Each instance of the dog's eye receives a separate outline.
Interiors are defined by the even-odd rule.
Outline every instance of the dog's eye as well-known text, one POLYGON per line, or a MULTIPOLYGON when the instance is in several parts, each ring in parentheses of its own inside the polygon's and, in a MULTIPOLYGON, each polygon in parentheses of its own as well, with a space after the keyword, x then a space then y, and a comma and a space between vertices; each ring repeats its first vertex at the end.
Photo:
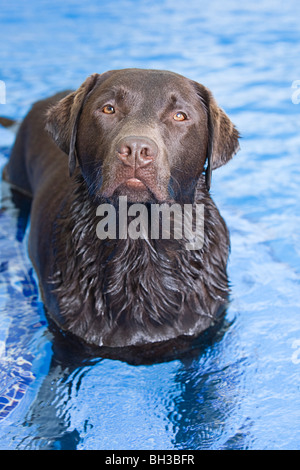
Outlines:
POLYGON ((115 112, 115 108, 111 105, 106 105, 102 110, 103 113, 108 114, 114 114, 115 112))
POLYGON ((187 115, 183 112, 176 112, 178 113, 174 114, 173 119, 176 121, 183 121, 187 120, 187 115))

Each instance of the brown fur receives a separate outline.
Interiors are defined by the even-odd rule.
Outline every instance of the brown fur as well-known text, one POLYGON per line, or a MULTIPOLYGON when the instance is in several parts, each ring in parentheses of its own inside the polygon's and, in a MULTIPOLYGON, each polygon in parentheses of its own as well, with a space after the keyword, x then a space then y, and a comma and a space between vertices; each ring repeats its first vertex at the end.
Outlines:
POLYGON ((229 238, 226 226, 208 192, 212 170, 226 163, 238 149, 238 133, 225 112, 218 107, 210 91, 202 85, 174 73, 162 71, 129 69, 91 75, 75 92, 62 94, 36 103, 21 125, 8 165, 7 174, 11 183, 33 196, 29 245, 30 254, 40 281, 40 286, 47 311, 60 328, 73 334, 89 344, 102 348, 116 348, 122 357, 122 348, 135 347, 141 350, 150 344, 156 344, 196 337, 220 320, 226 308, 229 292, 226 268, 229 249, 229 238), (204 244, 201 249, 189 251, 185 246, 186 240, 131 240, 99 240, 96 235, 96 208, 101 203, 109 202, 117 205, 119 195, 127 196, 129 205, 140 201, 148 208, 154 203, 205 204, 205 225, 204 244), (142 148, 135 157, 121 149, 129 147, 132 142, 142 148), (175 122, 173 117, 176 112, 185 112, 189 118, 183 122, 175 122), (116 110, 112 115, 103 113, 103 106, 110 103, 116 110), (128 183, 131 178, 138 178, 142 183, 138 188, 128 183))

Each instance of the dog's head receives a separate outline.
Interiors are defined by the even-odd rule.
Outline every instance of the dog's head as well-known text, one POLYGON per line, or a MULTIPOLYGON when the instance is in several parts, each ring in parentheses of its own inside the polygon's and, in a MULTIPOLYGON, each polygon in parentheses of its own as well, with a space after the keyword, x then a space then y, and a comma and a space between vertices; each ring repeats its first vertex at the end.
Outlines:
POLYGON ((226 163, 238 150, 238 132, 224 111, 218 107, 210 91, 202 85, 175 73, 155 70, 126 69, 91 75, 78 89, 61 100, 48 111, 46 127, 60 148, 69 155, 69 169, 72 176, 77 162, 91 193, 96 197, 103 196, 109 199, 122 195, 127 196, 129 201, 136 202, 172 201, 181 202, 193 202, 196 185, 201 174, 206 170, 206 184, 209 190, 212 170, 226 163))

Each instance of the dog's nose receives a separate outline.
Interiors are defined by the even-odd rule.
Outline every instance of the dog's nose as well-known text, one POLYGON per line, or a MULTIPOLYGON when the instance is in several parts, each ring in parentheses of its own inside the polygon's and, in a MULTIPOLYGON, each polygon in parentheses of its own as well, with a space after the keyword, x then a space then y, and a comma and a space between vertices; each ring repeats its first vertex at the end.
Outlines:
POLYGON ((118 157, 125 165, 130 166, 136 168, 141 168, 146 166, 150 164, 157 157, 158 153, 158 149, 157 145, 154 141, 149 138, 145 137, 130 136, 121 140, 118 145, 117 149, 117 153, 118 157))

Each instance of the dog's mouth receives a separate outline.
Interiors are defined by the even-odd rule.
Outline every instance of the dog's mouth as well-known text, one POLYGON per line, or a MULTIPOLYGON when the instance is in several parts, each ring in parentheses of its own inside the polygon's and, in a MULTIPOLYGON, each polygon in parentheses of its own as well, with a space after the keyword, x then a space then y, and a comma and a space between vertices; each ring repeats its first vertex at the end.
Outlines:
POLYGON ((142 202, 140 203, 149 202, 155 202, 161 198, 160 192, 162 192, 157 188, 150 188, 147 183, 136 177, 133 177, 128 179, 123 182, 114 190, 113 195, 118 197, 121 196, 126 196, 129 203, 130 202, 142 202))
POLYGON ((129 178, 125 183, 126 186, 131 189, 138 191, 147 191, 147 187, 146 186, 139 178, 133 177, 134 178, 129 178))
POLYGON ((116 197, 125 196, 127 197, 128 202, 144 203, 147 202, 163 202, 169 199, 167 190, 160 188, 158 184, 153 184, 153 182, 147 183, 144 178, 143 180, 135 176, 134 177, 130 177, 121 181, 115 182, 115 184, 111 184, 103 190, 102 195, 109 199, 115 199, 116 197))

